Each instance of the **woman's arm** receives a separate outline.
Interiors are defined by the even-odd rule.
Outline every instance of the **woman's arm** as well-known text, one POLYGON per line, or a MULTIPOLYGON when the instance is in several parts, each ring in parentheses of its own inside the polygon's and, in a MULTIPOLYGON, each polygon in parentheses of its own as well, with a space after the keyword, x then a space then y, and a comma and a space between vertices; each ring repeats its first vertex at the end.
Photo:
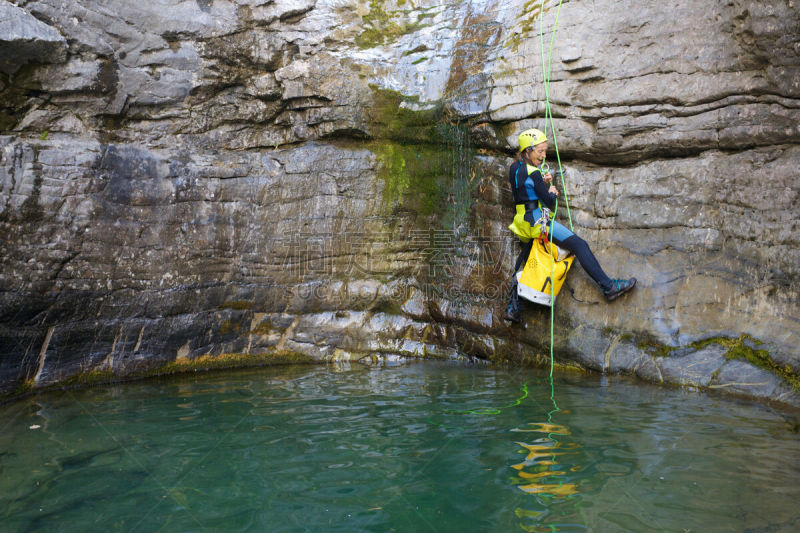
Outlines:
POLYGON ((540 172, 537 170, 530 175, 528 179, 533 181, 534 190, 537 196, 545 206, 552 210, 555 206, 555 201, 558 196, 550 191, 556 189, 552 186, 549 187, 544 181, 540 172))

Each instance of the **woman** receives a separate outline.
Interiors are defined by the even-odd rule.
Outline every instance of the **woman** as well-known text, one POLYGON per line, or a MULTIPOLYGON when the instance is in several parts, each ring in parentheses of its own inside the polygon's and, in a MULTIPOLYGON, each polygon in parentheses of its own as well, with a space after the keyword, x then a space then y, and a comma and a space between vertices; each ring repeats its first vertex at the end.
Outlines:
MULTIPOLYGON (((519 302, 517 294, 517 282, 516 273, 522 267, 530 252, 534 239, 538 237, 540 231, 537 223, 543 215, 543 206, 553 211, 559 192, 552 184, 552 175, 547 171, 543 176, 540 168, 545 158, 548 145, 548 141, 544 133, 536 129, 528 129, 519 134, 519 159, 510 167, 509 178, 516 208, 516 215, 513 222, 509 227, 519 238, 522 249, 516 261, 509 300, 504 319, 514 322, 520 322, 519 302)), ((548 238, 557 245, 573 253, 589 276, 599 285, 608 301, 612 301, 633 288, 637 279, 611 279, 604 272, 586 242, 558 222, 551 220, 548 225, 548 238)))

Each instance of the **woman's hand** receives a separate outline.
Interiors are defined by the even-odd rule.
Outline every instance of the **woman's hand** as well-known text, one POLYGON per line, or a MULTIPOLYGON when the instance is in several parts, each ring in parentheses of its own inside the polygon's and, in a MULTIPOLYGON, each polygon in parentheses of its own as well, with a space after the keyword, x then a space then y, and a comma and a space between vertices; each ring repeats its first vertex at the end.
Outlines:
POLYGON ((552 182, 553 178, 552 174, 549 172, 547 172, 543 177, 543 181, 548 184, 549 184, 552 182))
POLYGON ((550 186, 549 191, 550 193, 556 195, 554 196, 558 197, 558 191, 555 186, 550 186))

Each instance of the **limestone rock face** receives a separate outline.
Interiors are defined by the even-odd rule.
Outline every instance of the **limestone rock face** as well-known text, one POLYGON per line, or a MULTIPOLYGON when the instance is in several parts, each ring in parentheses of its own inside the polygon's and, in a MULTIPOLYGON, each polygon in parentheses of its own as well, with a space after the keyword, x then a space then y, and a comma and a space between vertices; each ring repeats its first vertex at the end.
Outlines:
POLYGON ((292 354, 319 361, 389 361, 412 357, 469 358, 540 364, 549 350, 549 309, 529 305, 522 328, 502 321, 517 243, 506 227, 514 211, 506 175, 520 130, 535 126, 555 136, 547 161, 564 165, 569 206, 560 205, 558 218, 589 242, 609 276, 639 278, 636 291, 609 305, 580 267, 573 268, 556 305, 555 352, 565 364, 800 404, 800 242, 800 7, 782 0, 686 1, 667 10, 658 2, 478 0, 465 2, 334 0, 160 0, 155 2, 22 0, 0 5, 0 391, 6 394, 94 375, 138 375, 203 356, 292 354))
POLYGON ((21 66, 30 61, 42 63, 61 62, 66 58, 66 41, 57 29, 40 21, 21 8, 3 0, 0 4, 0 72, 7 74, 14 74, 21 66))

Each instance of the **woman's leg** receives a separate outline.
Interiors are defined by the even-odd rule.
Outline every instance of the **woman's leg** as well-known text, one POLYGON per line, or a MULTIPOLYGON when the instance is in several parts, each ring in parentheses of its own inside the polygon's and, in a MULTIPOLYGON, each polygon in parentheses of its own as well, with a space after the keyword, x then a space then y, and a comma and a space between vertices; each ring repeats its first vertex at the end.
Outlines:
POLYGON ((520 303, 517 286, 518 283, 516 275, 522 266, 526 263, 532 248, 533 242, 532 240, 527 243, 520 241, 521 249, 516 261, 512 277, 508 302, 504 319, 514 322, 521 322, 520 309, 520 303))
POLYGON ((557 245, 568 250, 574 254, 587 274, 599 285, 604 292, 609 292, 612 288, 612 281, 605 273, 588 245, 586 241, 576 235, 571 231, 556 221, 550 221, 550 236, 553 242, 557 245))
POLYGON ((533 244, 533 240, 527 241, 527 243, 520 241, 521 249, 516 261, 514 269, 514 273, 518 272, 522 266, 526 263, 531 250, 533 244))

